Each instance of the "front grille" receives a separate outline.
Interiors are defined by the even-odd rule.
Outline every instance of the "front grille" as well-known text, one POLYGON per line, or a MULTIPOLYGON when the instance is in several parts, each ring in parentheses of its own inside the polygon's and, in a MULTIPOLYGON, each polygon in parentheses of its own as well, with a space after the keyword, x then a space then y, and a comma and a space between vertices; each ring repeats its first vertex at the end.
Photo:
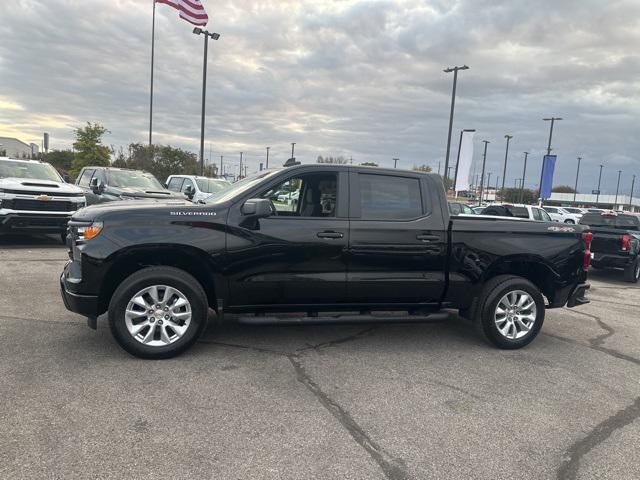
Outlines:
POLYGON ((5 193, 11 194, 26 195, 33 195, 35 196, 45 194, 52 196, 63 197, 80 197, 84 196, 84 193, 79 193, 57 192, 51 192, 33 191, 19 190, 3 189, 5 193))
POLYGON ((61 201, 51 200, 47 201, 27 199, 6 199, 2 201, 2 208, 10 209, 14 210, 35 211, 60 212, 68 212, 77 210, 77 203, 68 201, 61 201))

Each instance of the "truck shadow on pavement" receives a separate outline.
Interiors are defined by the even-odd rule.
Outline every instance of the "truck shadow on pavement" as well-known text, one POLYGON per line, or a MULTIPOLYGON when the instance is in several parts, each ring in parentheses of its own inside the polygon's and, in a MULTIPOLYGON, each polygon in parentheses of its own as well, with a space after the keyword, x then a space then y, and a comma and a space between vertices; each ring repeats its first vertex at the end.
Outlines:
POLYGON ((53 248, 64 249, 67 247, 61 243, 60 235, 32 235, 10 234, 0 234, 0 250, 38 248, 53 248))
POLYGON ((590 268, 588 272, 588 281, 592 279, 608 283, 612 286, 619 286, 623 287, 636 288, 640 287, 640 283, 632 283, 624 281, 624 275, 622 270, 612 269, 598 269, 590 268))

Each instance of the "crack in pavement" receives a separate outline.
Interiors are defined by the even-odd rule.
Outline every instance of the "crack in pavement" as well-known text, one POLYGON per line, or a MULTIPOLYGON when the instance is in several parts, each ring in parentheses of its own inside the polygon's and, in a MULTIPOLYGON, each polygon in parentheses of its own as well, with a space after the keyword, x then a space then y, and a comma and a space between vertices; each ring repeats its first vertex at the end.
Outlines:
POLYGON ((600 302, 612 304, 617 305, 632 307, 636 308, 639 306, 637 305, 631 304, 614 301, 604 300, 599 298, 595 298, 591 295, 589 295, 589 300, 592 302, 600 302))
POLYGON ((616 431, 630 424, 640 417, 640 397, 635 399, 634 403, 616 413, 597 425, 583 438, 577 441, 569 447, 557 472, 557 480, 569 480, 577 478, 578 471, 581 459, 588 453, 606 440, 616 431))
POLYGON ((406 464, 402 459, 393 457, 378 445, 358 424, 347 411, 342 408, 337 402, 332 399, 313 381, 300 362, 298 355, 286 355, 296 372, 298 381, 304 385, 318 400, 338 421, 349 433, 352 437, 372 458, 380 467, 388 480, 401 480, 409 478, 406 468, 406 464))
MULTIPOLYGON (((387 452, 370 437, 350 414, 326 393, 319 386, 306 371, 300 360, 304 353, 313 350, 317 351, 362 338, 373 333, 377 329, 376 325, 351 335, 297 349, 293 352, 280 351, 266 348, 247 345, 204 340, 199 340, 199 343, 218 345, 233 348, 237 348, 275 355, 282 356, 288 359, 295 371, 297 380, 309 390, 319 402, 339 423, 350 435, 357 444, 366 451, 369 455, 379 466, 388 480, 407 480, 411 478, 407 471, 406 462, 399 458, 394 457, 387 452)), ((449 385, 445 385, 451 388, 456 388, 449 385)))
POLYGON ((574 339, 569 338, 558 335, 545 332, 541 332, 541 334, 550 337, 554 338, 561 341, 575 345, 596 350, 614 357, 623 360, 628 361, 637 365, 640 365, 640 359, 630 356, 613 349, 596 345, 588 345, 578 341, 574 339))
POLYGON ((588 340, 591 345, 595 347, 603 345, 605 340, 606 339, 614 334, 615 334, 615 330, 607 324, 598 316, 584 312, 579 311, 575 311, 565 308, 564 310, 573 314, 585 316, 594 320, 595 320, 599 327, 608 332, 588 340))

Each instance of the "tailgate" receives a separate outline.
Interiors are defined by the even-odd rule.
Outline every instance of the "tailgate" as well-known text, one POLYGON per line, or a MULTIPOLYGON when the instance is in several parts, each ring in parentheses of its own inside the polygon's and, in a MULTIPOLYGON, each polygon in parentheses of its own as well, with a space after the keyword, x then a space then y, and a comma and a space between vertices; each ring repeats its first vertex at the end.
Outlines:
POLYGON ((611 229, 605 229, 596 227, 591 229, 593 234, 593 238, 591 246, 591 251, 595 253, 608 254, 617 254, 626 253, 621 250, 622 242, 622 238, 624 233, 619 230, 611 229))

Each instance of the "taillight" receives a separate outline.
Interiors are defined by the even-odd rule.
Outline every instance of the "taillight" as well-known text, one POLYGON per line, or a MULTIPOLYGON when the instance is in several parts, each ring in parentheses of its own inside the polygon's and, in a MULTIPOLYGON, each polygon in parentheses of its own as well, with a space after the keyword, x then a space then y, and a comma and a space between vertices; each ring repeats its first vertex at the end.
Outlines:
POLYGON ((585 243, 585 250, 583 260, 583 268, 588 269, 590 265, 591 261, 591 253, 590 249, 593 237, 593 234, 590 232, 583 232, 582 237, 585 243))
POLYGON ((625 234, 622 236, 621 245, 621 249, 622 251, 626 251, 630 250, 631 244, 631 237, 629 234, 625 234))

